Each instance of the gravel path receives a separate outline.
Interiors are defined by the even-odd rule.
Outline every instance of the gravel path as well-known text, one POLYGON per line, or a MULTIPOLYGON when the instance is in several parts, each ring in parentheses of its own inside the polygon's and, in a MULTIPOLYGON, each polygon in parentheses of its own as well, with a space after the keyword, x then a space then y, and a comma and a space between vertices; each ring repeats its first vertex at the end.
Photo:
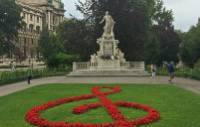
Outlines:
MULTIPOLYGON (((142 84, 140 83, 152 85, 153 84, 174 85, 168 83, 168 77, 166 77, 160 76, 155 79, 151 79, 150 77, 97 77, 80 77, 76 78, 72 77, 61 76, 59 77, 51 77, 39 79, 32 80, 31 85, 28 85, 27 82, 21 82, 8 85, 0 87, 0 97, 3 96, 19 91, 23 90, 36 86, 49 83, 80 83, 87 84, 85 83, 98 84, 111 84, 109 83, 116 84, 114 83, 119 84, 142 84)), ((177 85, 176 86, 192 91, 192 92, 200 94, 200 81, 189 79, 180 78, 176 78, 173 83, 177 85)))

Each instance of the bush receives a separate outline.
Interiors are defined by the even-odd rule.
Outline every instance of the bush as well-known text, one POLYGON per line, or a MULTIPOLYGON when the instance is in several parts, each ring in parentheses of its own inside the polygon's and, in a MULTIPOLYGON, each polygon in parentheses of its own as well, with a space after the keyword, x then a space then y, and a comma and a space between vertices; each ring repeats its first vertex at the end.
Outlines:
POLYGON ((75 62, 78 58, 78 57, 74 55, 70 55, 63 53, 58 53, 57 55, 53 56, 49 59, 48 58, 47 65, 48 63, 48 67, 53 68, 61 68, 59 67, 64 68, 67 66, 71 66, 74 60, 75 62))
POLYGON ((200 59, 195 63, 194 68, 199 70, 200 68, 200 59))
MULTIPOLYGON (((192 79, 200 80, 200 69, 195 69, 187 68, 184 68, 180 69, 176 69, 175 74, 177 77, 191 78, 192 79)), ((159 68, 158 71, 158 75, 163 75, 164 76, 168 75, 168 73, 167 69, 165 69, 159 68)))
MULTIPOLYGON (((11 69, 11 66, 9 65, 2 65, 1 64, 0 69, 11 69)), ((25 68, 29 66, 26 65, 16 65, 16 68, 25 68)))
MULTIPOLYGON (((19 70, 21 71, 9 72, 0 72, 0 85, 3 85, 16 82, 23 81, 27 79, 27 73, 28 75, 27 71, 23 70, 19 70)), ((32 71, 32 75, 34 79, 37 78, 45 77, 54 76, 61 76, 67 74, 70 70, 70 68, 57 68, 53 69, 37 69, 32 71)))

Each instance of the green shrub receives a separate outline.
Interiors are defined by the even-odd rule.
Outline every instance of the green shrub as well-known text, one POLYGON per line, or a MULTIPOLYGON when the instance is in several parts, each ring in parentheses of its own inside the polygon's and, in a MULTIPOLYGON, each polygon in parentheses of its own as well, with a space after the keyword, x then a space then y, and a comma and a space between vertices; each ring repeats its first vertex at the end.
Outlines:
POLYGON ((200 59, 195 63, 194 68, 200 70, 200 59))
MULTIPOLYGON (((200 69, 195 69, 187 68, 184 68, 180 69, 176 69, 175 74, 177 77, 191 78, 192 79, 200 80, 200 69)), ((168 73, 167 69, 165 69, 159 68, 158 71, 158 75, 163 75, 164 76, 168 75, 168 73)))
MULTIPOLYGON (((23 81, 27 79, 27 74, 28 74, 26 70, 19 70, 21 71, 9 72, 0 72, 0 85, 3 85, 16 82, 23 81)), ((70 70, 70 68, 53 68, 55 69, 50 68, 52 69, 36 69, 32 71, 32 74, 33 78, 38 78, 52 76, 61 76, 67 74, 70 70)))
POLYGON ((53 56, 49 59, 48 59, 47 63, 48 67, 53 68, 65 68, 67 66, 71 66, 74 60, 75 62, 78 58, 78 57, 74 55, 70 55, 63 53, 59 53, 57 54, 54 56, 53 56))

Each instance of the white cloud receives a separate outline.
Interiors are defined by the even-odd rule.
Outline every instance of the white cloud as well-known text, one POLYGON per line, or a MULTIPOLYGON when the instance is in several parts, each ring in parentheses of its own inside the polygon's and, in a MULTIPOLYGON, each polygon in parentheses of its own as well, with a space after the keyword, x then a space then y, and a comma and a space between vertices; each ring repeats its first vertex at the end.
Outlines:
MULTIPOLYGON (((76 9, 75 4, 78 3, 78 0, 61 0, 63 1, 65 5, 66 15, 68 18, 70 15, 70 14, 78 18, 81 18, 82 16, 82 14, 78 11, 76 9)), ((85 0, 80 0, 83 1, 85 0)))
POLYGON ((165 5, 168 9, 172 9, 174 14, 175 20, 174 24, 177 29, 180 29, 184 31, 187 31, 191 26, 196 24, 198 20, 198 18, 200 15, 200 9, 199 4, 200 6, 200 1, 198 0, 164 0, 165 5))
MULTIPOLYGON (((196 24, 200 15, 200 9, 199 4, 200 6, 200 0, 164 0, 165 7, 166 6, 168 9, 172 9, 174 14, 175 19, 174 24, 176 29, 180 29, 184 31, 187 31, 191 26, 196 24)), ((62 0, 65 4, 65 8, 67 12, 66 11, 66 15, 68 18, 70 13, 71 14, 79 18, 83 17, 82 16, 82 14, 81 14, 76 10, 75 3, 77 3, 78 0, 62 0)), ((82 0, 80 1, 84 1, 86 0, 82 0)))

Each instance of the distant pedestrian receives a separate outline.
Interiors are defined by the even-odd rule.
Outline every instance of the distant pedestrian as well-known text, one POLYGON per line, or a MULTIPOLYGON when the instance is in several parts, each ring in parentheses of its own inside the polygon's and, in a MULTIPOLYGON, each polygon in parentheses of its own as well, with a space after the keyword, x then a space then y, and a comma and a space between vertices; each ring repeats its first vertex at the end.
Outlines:
POLYGON ((151 67, 151 74, 152 78, 155 78, 156 76, 156 72, 157 70, 156 65, 152 64, 151 67))
POLYGON ((27 71, 27 81, 29 85, 30 85, 32 77, 32 69, 29 67, 27 71))
POLYGON ((175 69, 173 63, 174 62, 171 62, 167 64, 167 67, 169 75, 169 80, 167 80, 171 83, 174 83, 172 82, 175 77, 175 76, 174 72, 175 74, 175 69))
POLYGON ((16 70, 15 67, 15 62, 13 61, 10 62, 11 71, 14 72, 16 70))

